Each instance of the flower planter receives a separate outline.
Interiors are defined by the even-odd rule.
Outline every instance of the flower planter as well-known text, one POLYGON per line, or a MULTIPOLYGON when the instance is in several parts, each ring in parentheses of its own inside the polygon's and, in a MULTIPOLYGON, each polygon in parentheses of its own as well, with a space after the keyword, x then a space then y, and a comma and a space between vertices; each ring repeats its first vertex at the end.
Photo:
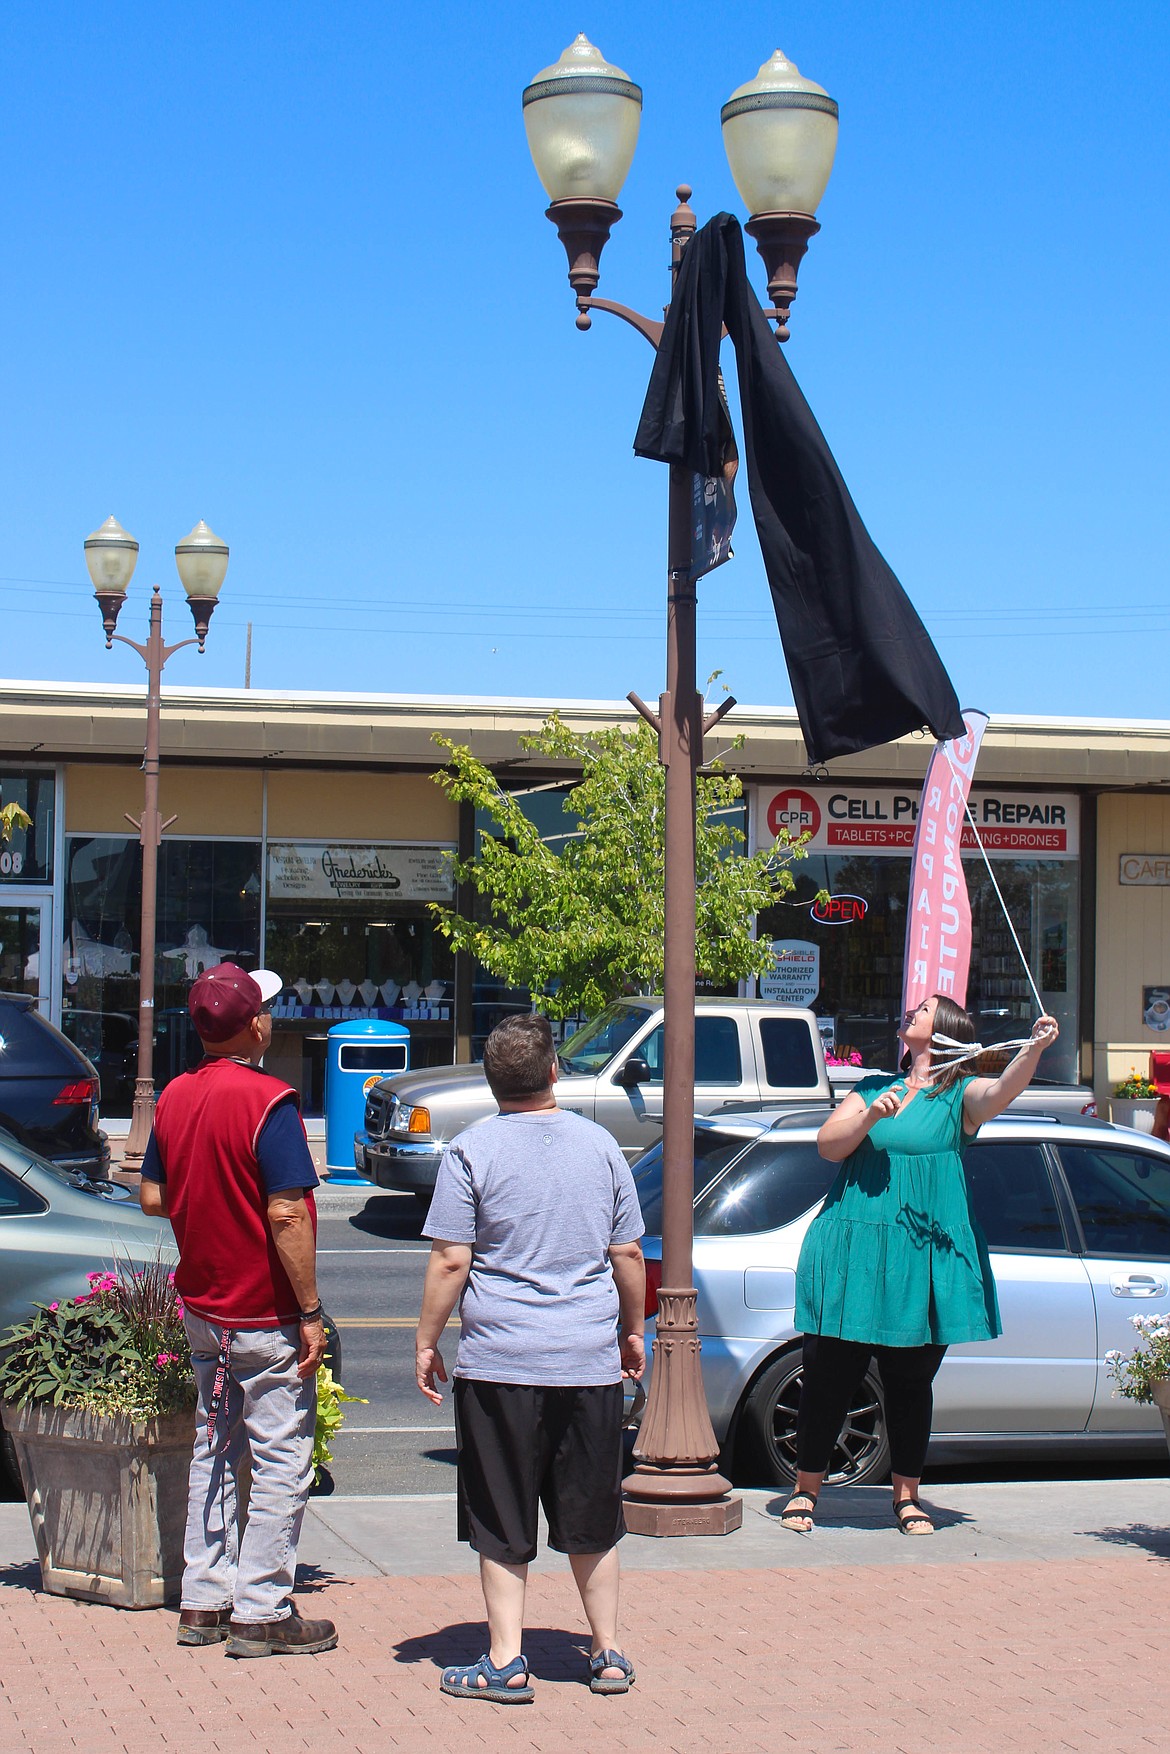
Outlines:
POLYGON ((1164 1429, 1168 1444, 1170 1446, 1170 1379, 1160 1379, 1152 1381, 1151 1390, 1155 1402, 1161 1414, 1164 1429))
POLYGON ((1127 1126, 1148 1134, 1152 1134, 1156 1104, 1156 1098, 1125 1099, 1113 1097, 1110 1102, 1110 1118, 1116 1123, 1127 1126))
POLYGON ((194 1415, 189 1411, 150 1421, 57 1408, 43 1401, 0 1408, 19 1459, 45 1592, 134 1609, 157 1607, 178 1597, 182 1580, 188 1473, 194 1436, 194 1415))

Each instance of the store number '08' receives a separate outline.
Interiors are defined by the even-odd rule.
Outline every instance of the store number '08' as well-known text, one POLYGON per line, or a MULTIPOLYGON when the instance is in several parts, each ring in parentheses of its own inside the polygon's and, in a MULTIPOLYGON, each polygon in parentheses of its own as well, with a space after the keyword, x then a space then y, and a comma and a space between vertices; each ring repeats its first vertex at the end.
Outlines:
POLYGON ((23 870, 23 853, 6 849, 0 852, 0 876, 20 875, 23 870))

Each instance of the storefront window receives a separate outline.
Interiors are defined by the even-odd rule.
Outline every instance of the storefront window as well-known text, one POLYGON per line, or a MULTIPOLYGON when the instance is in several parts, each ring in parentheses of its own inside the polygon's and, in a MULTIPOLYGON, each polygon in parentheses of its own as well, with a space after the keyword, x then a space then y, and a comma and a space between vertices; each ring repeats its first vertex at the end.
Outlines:
POLYGON ((0 775, 0 806, 18 805, 32 818, 31 827, 14 827, 10 836, 0 844, 0 886, 51 882, 53 875, 54 810, 55 778, 51 772, 27 772, 9 770, 0 775))
POLYGON ((331 1024, 348 1018, 377 1017, 404 1023, 410 1030, 411 1066, 451 1063, 454 1057, 454 958, 446 940, 435 930, 428 901, 449 901, 453 892, 447 851, 444 847, 302 842, 269 845, 265 963, 285 978, 286 988, 274 1010, 274 1037, 265 1067, 300 1089, 305 1114, 323 1113, 326 1034, 331 1024))
MULTIPOLYGON (((810 831, 810 856, 791 865, 796 887, 785 903, 759 915, 758 932, 784 947, 774 993, 811 1006, 820 1020, 827 1052, 839 1061, 883 1069, 896 1066, 915 798, 888 790, 816 792, 761 793, 761 833, 787 813, 793 832, 810 831), (827 892, 836 905, 812 911, 817 891, 827 892), (829 850, 853 842, 868 849, 852 853, 829 850)), ((1077 1076, 1079 871, 1075 798, 1054 794, 1025 800, 977 793, 973 801, 1006 908, 1047 1009, 1061 1024, 1061 1039, 1043 1057, 1042 1080, 1072 1080, 1077 1076), (1037 845, 1053 857, 1014 856, 1037 845)), ((972 915, 972 948, 967 1000, 980 1040, 989 1043, 1027 1035, 1036 1015, 1035 999, 985 864, 972 842, 963 859, 972 915)))
MULTIPOLYGON (((136 1072, 142 852, 136 839, 118 836, 69 836, 66 841, 63 1030, 96 1064, 102 1079, 102 1113, 114 1118, 130 1115, 136 1072)), ((187 997, 192 980, 204 969, 228 958, 246 967, 258 966, 260 930, 260 847, 258 842, 166 838, 159 851, 156 947, 156 1038, 154 1077, 159 1087, 198 1059, 199 1048, 188 1018, 187 997)))

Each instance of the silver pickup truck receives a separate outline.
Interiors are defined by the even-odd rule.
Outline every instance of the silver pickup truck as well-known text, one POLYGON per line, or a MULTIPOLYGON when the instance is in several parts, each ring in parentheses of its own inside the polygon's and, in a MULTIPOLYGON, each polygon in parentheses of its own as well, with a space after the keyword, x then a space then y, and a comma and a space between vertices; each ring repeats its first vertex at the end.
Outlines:
MULTIPOLYGON (((857 1069, 828 1068, 813 1012, 764 1000, 696 999, 695 1109, 700 1116, 763 1104, 827 1110, 861 1074, 857 1069)), ((560 1052, 558 1102, 606 1127, 631 1162, 661 1137, 663 1094, 663 1012, 659 997, 635 997, 614 1001, 566 1042, 560 1052)), ((480 1065, 439 1067, 397 1074, 374 1084, 367 1097, 364 1129, 354 1136, 356 1169, 385 1189, 411 1192, 428 1202, 443 1149, 452 1136, 498 1112, 480 1065)), ((1080 1086, 1036 1086, 1012 1106, 1071 1120, 1091 1111, 1092 1092, 1080 1086)))

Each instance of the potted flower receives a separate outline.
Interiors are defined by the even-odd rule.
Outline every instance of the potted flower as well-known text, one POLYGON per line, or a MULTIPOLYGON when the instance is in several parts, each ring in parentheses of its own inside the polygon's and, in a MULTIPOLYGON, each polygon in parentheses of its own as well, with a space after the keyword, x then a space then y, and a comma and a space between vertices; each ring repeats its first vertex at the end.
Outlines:
POLYGON ((0 1410, 17 1452, 46 1592, 135 1608, 158 1606, 178 1593, 181 1584, 188 1470, 193 1437, 194 1384, 179 1295, 165 1263, 158 1260, 142 1271, 90 1272, 88 1290, 71 1300, 38 1308, 33 1318, 7 1331, 0 1366, 0 1410))
POLYGON ((1105 1361, 1116 1386, 1115 1393, 1144 1404, 1156 1404, 1160 1411, 1168 1443, 1170 1443, 1170 1311, 1161 1314, 1135 1315, 1129 1318, 1139 1337, 1139 1344, 1128 1355, 1114 1349, 1106 1354, 1105 1361))
POLYGON ((1114 1086, 1110 1108, 1110 1117, 1113 1121, 1147 1133, 1152 1133, 1158 1091, 1149 1078, 1140 1074, 1132 1066, 1129 1076, 1114 1086))

